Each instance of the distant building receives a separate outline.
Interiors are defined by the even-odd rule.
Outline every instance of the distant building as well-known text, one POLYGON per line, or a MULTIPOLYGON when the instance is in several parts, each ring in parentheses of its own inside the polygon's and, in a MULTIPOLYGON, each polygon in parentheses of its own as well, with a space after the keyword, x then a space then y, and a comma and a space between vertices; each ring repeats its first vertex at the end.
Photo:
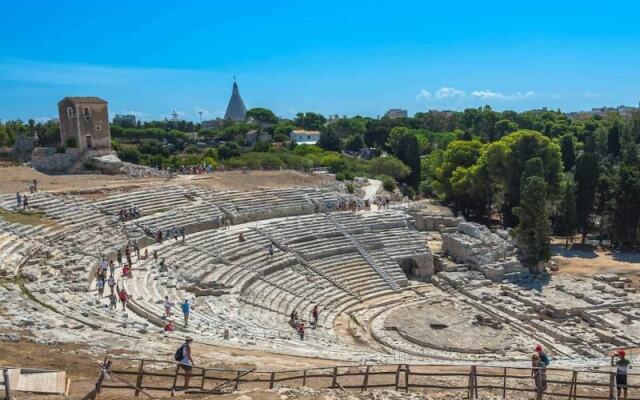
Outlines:
POLYGON ((232 94, 227 107, 224 117, 225 120, 240 121, 246 121, 246 107, 240 95, 237 83, 234 81, 233 85, 232 94))
POLYGON ((111 142, 108 112, 108 105, 106 101, 97 97, 65 97, 58 103, 61 138, 61 144, 66 145, 71 140, 75 141, 76 146, 80 149, 105 148, 110 148, 111 142))
POLYGON ((390 109, 383 115, 386 117, 392 119, 403 118, 407 118, 408 114, 407 110, 401 109, 390 109))
POLYGON ((621 105, 617 107, 610 107, 606 106, 602 107, 597 107, 593 108, 589 111, 578 111, 574 112, 566 113, 567 116, 571 118, 577 118, 593 116, 598 116, 603 117, 607 115, 607 114, 616 113, 623 117, 631 117, 632 114, 636 112, 640 112, 640 102, 638 106, 639 107, 621 105))
POLYGON ((118 125, 124 127, 135 127, 137 122, 136 119, 135 115, 126 115, 116 114, 114 118, 113 119, 113 123, 114 125, 118 125))
POLYGON ((315 144, 319 141, 320 137, 320 132, 318 131, 294 130, 292 130, 289 135, 292 141, 298 144, 315 144))

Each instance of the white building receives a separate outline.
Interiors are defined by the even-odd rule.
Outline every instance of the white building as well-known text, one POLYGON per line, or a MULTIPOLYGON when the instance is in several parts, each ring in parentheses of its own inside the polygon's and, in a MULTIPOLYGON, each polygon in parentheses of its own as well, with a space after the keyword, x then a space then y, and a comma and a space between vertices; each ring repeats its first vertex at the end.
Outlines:
POLYGON ((315 144, 319 141, 320 137, 320 131, 308 131, 299 129, 301 130, 292 130, 289 135, 292 141, 298 144, 315 144))

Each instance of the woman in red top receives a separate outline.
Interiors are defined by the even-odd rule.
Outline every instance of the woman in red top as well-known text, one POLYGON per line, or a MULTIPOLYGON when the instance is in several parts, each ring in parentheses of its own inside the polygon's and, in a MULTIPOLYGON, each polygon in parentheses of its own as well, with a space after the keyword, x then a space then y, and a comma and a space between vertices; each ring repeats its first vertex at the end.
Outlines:
POLYGON ((128 294, 127 294, 125 289, 124 288, 117 294, 119 294, 119 298, 122 304, 123 310, 124 311, 126 311, 126 304, 128 300, 128 294))

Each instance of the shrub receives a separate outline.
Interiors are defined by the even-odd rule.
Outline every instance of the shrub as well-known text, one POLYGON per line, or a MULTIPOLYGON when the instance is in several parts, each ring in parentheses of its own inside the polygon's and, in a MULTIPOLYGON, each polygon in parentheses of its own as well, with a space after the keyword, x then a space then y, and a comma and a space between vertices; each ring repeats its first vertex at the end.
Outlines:
POLYGON ((355 187, 353 183, 349 182, 347 183, 346 184, 346 188, 349 193, 352 194, 355 192, 355 187))
POLYGON ((383 189, 387 191, 392 192, 396 189, 396 181, 392 178, 388 176, 384 175, 379 178, 382 180, 383 185, 383 189))
POLYGON ((77 142, 76 138, 72 137, 70 137, 65 140, 65 147, 73 148, 77 147, 77 142))
POLYGON ((56 153, 62 154, 66 153, 66 148, 64 147, 57 147, 56 149, 56 153))

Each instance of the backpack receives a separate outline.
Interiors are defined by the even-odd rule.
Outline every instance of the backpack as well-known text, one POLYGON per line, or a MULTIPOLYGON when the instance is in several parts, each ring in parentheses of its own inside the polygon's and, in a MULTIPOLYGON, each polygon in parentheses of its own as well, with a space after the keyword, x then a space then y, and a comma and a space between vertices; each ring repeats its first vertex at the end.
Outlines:
POLYGON ((175 361, 182 361, 182 360, 184 357, 183 352, 184 354, 184 346, 182 346, 176 350, 174 357, 175 361))

